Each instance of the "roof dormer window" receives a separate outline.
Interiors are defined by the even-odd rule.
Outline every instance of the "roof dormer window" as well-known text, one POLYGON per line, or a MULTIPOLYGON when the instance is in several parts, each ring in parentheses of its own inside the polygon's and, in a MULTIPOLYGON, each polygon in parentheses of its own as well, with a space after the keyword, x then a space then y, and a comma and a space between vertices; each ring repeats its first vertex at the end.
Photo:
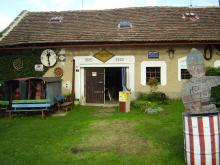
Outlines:
POLYGON ((53 16, 50 18, 50 22, 54 23, 55 21, 55 23, 58 22, 62 22, 63 18, 62 16, 53 16))
POLYGON ((199 19, 199 16, 196 14, 192 12, 187 12, 183 14, 182 13, 182 17, 184 20, 188 20, 195 21, 199 19))
POLYGON ((132 24, 128 21, 121 21, 120 23, 119 21, 118 28, 121 29, 125 29, 130 28, 128 29, 132 28, 132 24))

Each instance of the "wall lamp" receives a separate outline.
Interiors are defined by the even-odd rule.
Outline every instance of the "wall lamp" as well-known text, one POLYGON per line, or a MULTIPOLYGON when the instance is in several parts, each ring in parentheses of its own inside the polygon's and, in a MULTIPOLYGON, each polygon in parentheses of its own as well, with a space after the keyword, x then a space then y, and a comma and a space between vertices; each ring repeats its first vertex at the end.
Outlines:
POLYGON ((173 59, 174 58, 175 50, 173 48, 169 48, 167 51, 170 59, 173 59))

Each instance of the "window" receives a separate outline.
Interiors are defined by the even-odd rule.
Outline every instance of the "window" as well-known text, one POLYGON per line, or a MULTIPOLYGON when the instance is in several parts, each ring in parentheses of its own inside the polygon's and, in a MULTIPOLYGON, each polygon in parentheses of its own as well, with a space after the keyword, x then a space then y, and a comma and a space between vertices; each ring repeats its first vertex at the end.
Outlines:
POLYGON ((191 76, 187 69, 181 69, 181 79, 190 79, 191 77, 191 76))
POLYGON ((220 67, 220 60, 216 60, 214 63, 214 67, 220 67))
POLYGON ((141 62, 141 84, 144 86, 148 85, 147 84, 148 79, 151 77, 151 78, 154 77, 158 79, 158 82, 160 82, 160 85, 165 86, 167 83, 167 66, 165 61, 145 61, 141 62))
POLYGON ((118 28, 121 29, 128 28, 132 28, 132 24, 128 21, 122 21, 118 24, 118 28))
POLYGON ((50 22, 62 22, 63 18, 62 16, 53 16, 50 18, 50 22))
POLYGON ((199 19, 199 16, 196 14, 191 12, 187 12, 183 14, 182 13, 182 17, 184 20, 188 20, 195 21, 199 19))
POLYGON ((183 79, 188 79, 185 77, 188 77, 186 76, 190 74, 185 72, 189 72, 187 70, 186 59, 186 55, 185 57, 179 58, 178 61, 178 81, 181 81, 183 79))
POLYGON ((156 78, 158 82, 159 83, 160 83, 160 79, 161 69, 160 67, 146 67, 146 84, 148 82, 150 78, 156 78))

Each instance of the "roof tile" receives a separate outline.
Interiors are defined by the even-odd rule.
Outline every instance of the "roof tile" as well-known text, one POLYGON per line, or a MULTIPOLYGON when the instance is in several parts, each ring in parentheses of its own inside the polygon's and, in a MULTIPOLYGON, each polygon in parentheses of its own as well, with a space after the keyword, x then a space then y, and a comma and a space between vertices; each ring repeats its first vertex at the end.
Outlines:
POLYGON ((199 16, 199 20, 193 21, 187 20, 182 18, 182 14, 189 12, 190 8, 178 7, 141 7, 137 8, 127 8, 119 9, 97 10, 74 11, 52 12, 28 12, 24 18, 13 29, 9 34, 0 41, 0 46, 14 45, 30 43, 41 43, 78 42, 116 42, 121 41, 125 42, 129 41, 148 42, 182 41, 220 41, 220 7, 192 8, 190 10, 194 13, 199 16), (118 23, 122 21, 128 21, 132 24, 132 28, 124 29, 118 29, 118 23), (61 22, 51 22, 50 19, 55 16, 63 17, 61 22))

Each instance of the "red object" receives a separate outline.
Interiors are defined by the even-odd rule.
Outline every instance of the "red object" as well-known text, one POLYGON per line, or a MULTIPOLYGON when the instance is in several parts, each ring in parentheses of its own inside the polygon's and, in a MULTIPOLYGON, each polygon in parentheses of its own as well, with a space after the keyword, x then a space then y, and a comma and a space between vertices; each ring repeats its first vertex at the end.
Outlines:
POLYGON ((119 102, 119 111, 122 112, 126 112, 126 102, 119 102))
POLYGON ((220 163, 220 155, 219 151, 220 145, 220 130, 219 115, 217 114, 206 116, 194 116, 186 114, 183 115, 184 127, 184 137, 185 163, 188 165, 219 165, 220 163))

